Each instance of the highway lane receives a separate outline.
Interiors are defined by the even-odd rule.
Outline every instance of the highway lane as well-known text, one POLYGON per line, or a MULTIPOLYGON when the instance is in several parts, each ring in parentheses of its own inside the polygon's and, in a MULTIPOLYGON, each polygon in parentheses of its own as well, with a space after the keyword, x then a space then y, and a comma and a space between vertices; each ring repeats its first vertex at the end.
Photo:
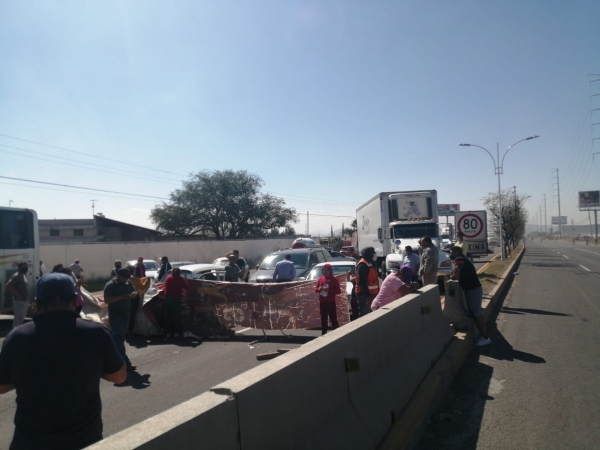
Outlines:
POLYGON ((472 351, 441 407, 434 416, 420 445, 421 450, 521 449, 562 448, 584 449, 600 448, 600 376, 600 256, 596 247, 551 241, 530 242, 512 287, 501 308, 489 323, 492 346, 472 351))

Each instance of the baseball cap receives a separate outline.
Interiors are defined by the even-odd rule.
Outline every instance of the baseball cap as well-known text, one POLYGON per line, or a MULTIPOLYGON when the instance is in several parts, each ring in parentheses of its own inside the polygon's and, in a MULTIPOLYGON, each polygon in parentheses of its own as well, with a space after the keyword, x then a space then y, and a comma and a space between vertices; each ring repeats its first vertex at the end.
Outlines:
POLYGON ((62 273, 51 273, 41 277, 36 286, 36 298, 47 298, 69 296, 77 295, 74 281, 72 277, 62 273))

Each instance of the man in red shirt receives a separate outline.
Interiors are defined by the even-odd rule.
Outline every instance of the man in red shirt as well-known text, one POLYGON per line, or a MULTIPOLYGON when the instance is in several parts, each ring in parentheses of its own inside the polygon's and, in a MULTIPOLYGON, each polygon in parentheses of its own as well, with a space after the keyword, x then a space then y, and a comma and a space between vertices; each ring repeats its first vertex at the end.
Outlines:
POLYGON ((337 315, 335 299, 336 295, 341 292, 339 282, 335 276, 333 276, 332 266, 329 264, 325 264, 322 269, 322 275, 318 280, 314 290, 319 294, 321 322, 322 334, 323 335, 327 334, 328 324, 328 316, 334 330, 338 327, 337 315))
POLYGON ((189 285, 185 277, 181 277, 181 272, 179 268, 172 269, 172 274, 167 277, 165 285, 164 317, 165 327, 165 338, 171 338, 174 332, 174 337, 179 337, 182 331, 181 328, 181 299, 183 296, 183 292, 189 290, 189 285))

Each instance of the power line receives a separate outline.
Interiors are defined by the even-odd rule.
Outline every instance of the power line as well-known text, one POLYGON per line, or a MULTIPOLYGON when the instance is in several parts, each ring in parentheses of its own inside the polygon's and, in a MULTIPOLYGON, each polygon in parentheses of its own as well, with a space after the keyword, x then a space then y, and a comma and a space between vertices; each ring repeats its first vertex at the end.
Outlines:
POLYGON ((138 197, 154 199, 163 200, 170 200, 166 198, 152 196, 137 194, 128 193, 117 191, 99 189, 76 186, 54 183, 38 181, 12 177, 0 176, 0 178, 5 179, 34 183, 55 186, 72 188, 98 192, 113 193, 138 197))
MULTIPOLYGON (((0 136, 12 139, 30 143, 56 149, 74 153, 96 158, 108 161, 122 163, 122 161, 104 157, 98 156, 90 153, 78 151, 66 148, 43 143, 12 136, 0 133, 0 136)), ((186 175, 163 170, 141 165, 135 164, 128 162, 129 165, 159 172, 168 173, 174 175, 182 176, 186 176, 186 175)))

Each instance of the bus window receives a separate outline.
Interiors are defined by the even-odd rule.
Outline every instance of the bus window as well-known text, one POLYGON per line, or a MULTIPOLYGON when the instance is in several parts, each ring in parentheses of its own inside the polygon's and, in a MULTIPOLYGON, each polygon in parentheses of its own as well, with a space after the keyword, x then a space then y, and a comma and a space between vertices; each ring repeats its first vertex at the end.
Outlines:
POLYGON ((33 214, 29 211, 22 211, 0 210, 0 248, 9 250, 14 249, 21 249, 34 248, 35 244, 34 240, 33 219, 33 214))

